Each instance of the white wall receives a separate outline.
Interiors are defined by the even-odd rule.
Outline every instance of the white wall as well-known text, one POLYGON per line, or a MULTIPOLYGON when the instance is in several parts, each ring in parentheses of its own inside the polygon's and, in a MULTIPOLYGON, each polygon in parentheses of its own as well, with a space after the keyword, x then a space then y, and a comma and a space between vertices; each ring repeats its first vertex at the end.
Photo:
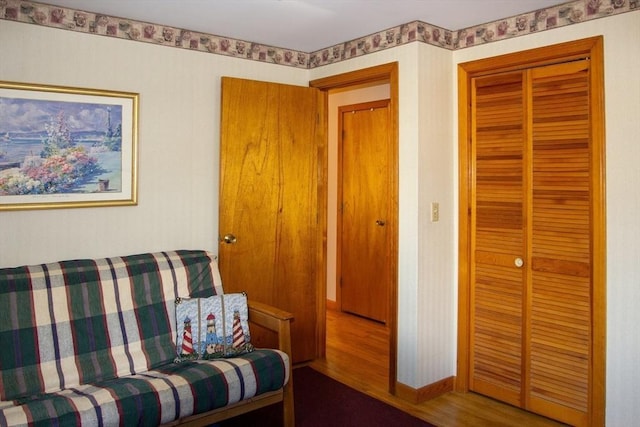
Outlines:
MULTIPOLYGON (((609 427, 638 425, 640 410, 637 386, 640 381, 640 312, 637 308, 640 298, 640 226, 638 220, 640 205, 640 109, 640 80, 637 75, 640 68, 640 12, 633 12, 496 43, 454 52, 454 60, 456 64, 472 60, 599 35, 604 35, 605 62, 606 146, 607 254, 607 335, 606 421, 609 427)), ((452 116, 456 116, 457 106, 453 105, 452 116)), ((452 99, 456 99, 457 92, 454 86, 452 99)), ((457 139, 457 122, 454 122, 454 131, 457 139)))
POLYGON ((139 205, 129 207, 119 207, 0 212, 0 266, 11 266, 67 259, 129 254, 157 250, 196 248, 217 251, 219 159, 220 76, 227 75, 294 84, 308 85, 308 71, 294 68, 160 46, 0 20, 0 80, 37 83, 136 92, 140 94, 139 149, 139 205))
POLYGON ((456 83, 455 70, 451 61, 451 52, 428 45, 420 45, 418 73, 419 109, 419 135, 418 227, 419 261, 418 284, 416 301, 418 305, 417 332, 419 352, 416 377, 424 384, 430 384, 455 374, 456 365, 457 313, 457 234, 457 160, 454 149, 453 126, 454 120, 451 111, 456 102, 451 96, 451 87, 456 83), (438 222, 431 222, 431 205, 434 201, 439 204, 440 218, 438 222))
POLYGON ((91 257, 180 248, 204 248, 217 252, 219 115, 220 75, 305 85, 310 80, 395 61, 399 62, 399 164, 400 210, 399 251, 398 381, 416 388, 455 374, 457 231, 457 100, 455 66, 461 62, 602 34, 605 38, 607 157, 607 426, 633 426, 640 417, 635 385, 640 383, 640 312, 634 307, 640 299, 640 227, 636 216, 640 208, 640 143, 640 79, 636 78, 640 67, 640 12, 633 12, 453 52, 416 42, 309 71, 78 33, 0 20, 0 80, 42 83, 140 92, 140 129, 139 206, 127 207, 0 212, 0 267, 80 257, 91 257), (437 223, 429 223, 429 203, 439 201, 442 219, 437 223))
POLYGON ((307 85, 309 80, 395 61, 400 61, 400 111, 404 111, 400 118, 400 187, 399 310, 398 377, 401 382, 413 386, 424 385, 426 380, 415 375, 420 355, 417 344, 418 224, 418 91, 418 44, 414 43, 313 70, 303 70, 220 56, 0 20, 0 56, 13 60, 0 62, 0 80, 119 90, 140 93, 139 161, 139 205, 130 207, 120 207, 0 212, 0 267, 78 258, 117 255, 167 249, 192 248, 208 249, 217 253, 220 77, 224 75, 292 84, 307 85))

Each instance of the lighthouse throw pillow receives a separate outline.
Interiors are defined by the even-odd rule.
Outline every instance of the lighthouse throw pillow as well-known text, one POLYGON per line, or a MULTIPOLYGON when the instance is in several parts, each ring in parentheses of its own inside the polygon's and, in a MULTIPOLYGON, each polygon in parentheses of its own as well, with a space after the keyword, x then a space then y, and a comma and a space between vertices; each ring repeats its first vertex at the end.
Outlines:
POLYGON ((206 298, 177 298, 175 303, 176 325, 177 336, 176 340, 177 356, 176 361, 196 359, 211 359, 231 357, 253 351, 254 348, 250 341, 248 318, 247 298, 245 293, 235 293, 217 295, 206 298))

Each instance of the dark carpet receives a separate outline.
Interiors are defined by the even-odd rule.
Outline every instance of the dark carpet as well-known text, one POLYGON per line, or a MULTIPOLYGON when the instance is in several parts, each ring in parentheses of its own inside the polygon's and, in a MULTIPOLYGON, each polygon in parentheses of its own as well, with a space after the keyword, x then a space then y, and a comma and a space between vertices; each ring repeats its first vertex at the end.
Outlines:
MULTIPOLYGON (((301 367, 294 370, 293 375, 296 427, 321 427, 336 426, 345 427, 376 426, 428 427, 433 425, 412 416, 392 406, 371 397, 326 376, 308 367, 301 367)), ((272 427, 282 426, 281 405, 274 405, 225 421, 219 425, 226 427, 245 427, 249 426, 272 427)))

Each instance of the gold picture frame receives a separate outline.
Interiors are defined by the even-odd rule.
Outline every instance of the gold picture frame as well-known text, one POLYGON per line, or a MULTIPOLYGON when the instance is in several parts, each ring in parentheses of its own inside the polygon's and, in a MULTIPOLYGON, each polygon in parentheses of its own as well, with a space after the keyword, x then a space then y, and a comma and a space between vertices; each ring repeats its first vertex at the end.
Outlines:
POLYGON ((137 173, 139 93, 0 81, 0 211, 35 209, 95 207, 137 205, 137 173))

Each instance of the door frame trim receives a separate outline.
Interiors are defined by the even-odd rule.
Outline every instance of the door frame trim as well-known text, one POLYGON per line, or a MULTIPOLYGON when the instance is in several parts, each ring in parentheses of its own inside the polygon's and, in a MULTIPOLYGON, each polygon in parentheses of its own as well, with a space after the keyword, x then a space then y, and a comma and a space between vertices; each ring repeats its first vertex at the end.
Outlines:
POLYGON ((470 362, 470 250, 471 234, 470 219, 472 179, 471 145, 471 79, 478 76, 554 64, 587 57, 591 59, 590 70, 592 94, 591 116, 592 122, 592 157, 591 161, 592 179, 592 278, 593 282, 592 309, 593 318, 591 379, 589 389, 590 397, 588 415, 591 425, 605 425, 606 389, 606 238, 605 149, 604 68, 603 36, 597 36, 584 39, 458 64, 458 110, 459 188, 458 307, 457 375, 455 385, 456 392, 469 392, 470 362))
MULTIPOLYGON (((389 393, 396 395, 397 373, 397 322, 398 288, 397 274, 398 268, 398 191, 399 155, 398 151, 399 143, 399 69, 397 61, 372 67, 309 81, 309 86, 317 88, 323 91, 325 95, 325 105, 328 105, 328 94, 329 90, 377 82, 388 82, 390 87, 389 101, 390 117, 390 143, 392 154, 390 158, 391 176, 390 214, 388 223, 392 237, 389 250, 391 278, 387 325, 389 329, 389 393)), ((317 317, 318 321, 317 336, 319 353, 320 357, 326 357, 326 280, 318 282, 317 317)), ((326 199, 327 175, 326 144, 325 154, 319 166, 325 171, 324 175, 325 181, 323 185, 325 193, 323 199, 325 217, 323 225, 326 231, 326 199)), ((326 234, 324 240, 324 271, 322 275, 326 278, 326 234)))

